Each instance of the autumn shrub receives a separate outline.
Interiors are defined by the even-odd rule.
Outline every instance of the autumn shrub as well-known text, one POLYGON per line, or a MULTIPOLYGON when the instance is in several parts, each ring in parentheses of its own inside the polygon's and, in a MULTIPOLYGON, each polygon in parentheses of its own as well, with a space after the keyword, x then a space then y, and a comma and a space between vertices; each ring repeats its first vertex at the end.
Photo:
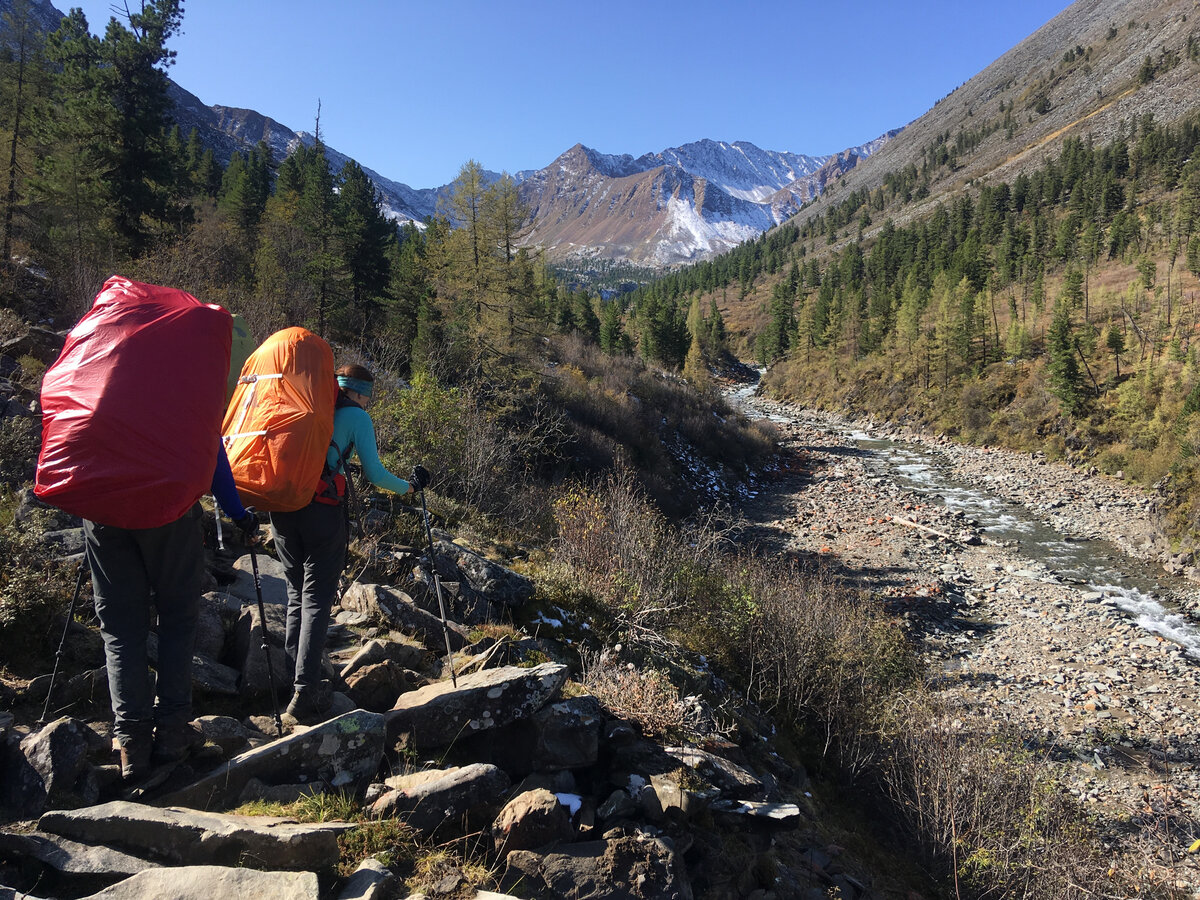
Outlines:
POLYGON ((561 454, 562 428, 559 414, 529 390, 514 387, 505 392, 442 385, 430 374, 417 374, 405 389, 383 389, 371 410, 383 460, 395 472, 406 475, 416 463, 424 465, 434 476, 433 490, 470 508, 505 520, 518 529, 538 520, 543 509, 534 501, 542 495, 529 488, 540 467, 561 454))
POLYGON ((556 537, 553 570, 597 601, 621 639, 636 645, 673 645, 698 653, 757 702, 814 735, 820 752, 833 750, 847 766, 857 766, 870 755, 866 747, 878 703, 910 683, 920 672, 915 655, 899 627, 884 619, 870 599, 839 587, 829 578, 800 572, 796 567, 763 559, 737 546, 731 528, 719 527, 715 518, 673 526, 649 502, 628 473, 617 473, 593 486, 576 485, 555 502, 556 537))
POLYGON ((580 683, 588 693, 597 698, 612 714, 638 724, 645 735, 673 740, 681 740, 688 730, 687 710, 678 690, 665 672, 651 668, 640 668, 632 663, 627 663, 606 652, 585 653, 582 656, 583 671, 580 683))
POLYGON ((45 656, 60 630, 59 618, 66 610, 70 597, 73 573, 51 556, 41 537, 46 524, 36 513, 27 524, 21 525, 11 521, 0 527, 0 557, 5 561, 0 570, 0 646, 6 647, 6 659, 17 665, 45 656))
MULTIPOLYGON (((953 896, 1024 898, 1028 900, 1082 900, 1089 897, 1144 896, 1147 884, 1138 884, 1147 873, 1116 862, 1102 847, 1095 823, 1062 782, 1062 767, 1015 735, 977 726, 928 692, 918 690, 899 695, 879 707, 877 763, 875 773, 900 822, 932 871, 941 872, 953 896)), ((1149 891, 1153 896, 1172 896, 1171 892, 1149 891)))

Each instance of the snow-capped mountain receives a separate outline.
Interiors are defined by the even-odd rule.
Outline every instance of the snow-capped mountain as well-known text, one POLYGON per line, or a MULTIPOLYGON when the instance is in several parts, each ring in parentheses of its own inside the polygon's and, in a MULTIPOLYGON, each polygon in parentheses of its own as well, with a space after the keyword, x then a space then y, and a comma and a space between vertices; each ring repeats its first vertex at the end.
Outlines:
POLYGON ((750 143, 703 140, 639 157, 606 155, 577 144, 544 169, 524 174, 520 187, 522 197, 532 211, 532 229, 524 240, 556 260, 602 257, 624 260, 646 267, 662 267, 694 261, 725 251, 788 219, 809 200, 897 133, 893 131, 869 143, 832 156, 819 157, 763 150, 750 143))
MULTIPOLYGON (((731 143, 705 139, 637 157, 605 154, 577 144, 544 168, 519 172, 514 177, 531 212, 531 228, 525 243, 543 250, 551 260, 575 257, 608 257, 650 267, 663 267, 706 258, 753 237, 794 215, 800 207, 897 133, 892 131, 873 142, 828 157, 764 150, 744 140, 731 143)), ((186 136, 193 128, 224 164, 235 151, 247 151, 264 140, 278 164, 301 143, 313 144, 314 135, 294 130, 254 110, 206 103, 171 81, 176 120, 186 136)), ((378 189, 385 212, 395 220, 421 223, 435 212, 450 185, 418 190, 363 167, 378 189)), ((63 18, 48 0, 31 0, 39 21, 49 31, 63 18)), ((326 144, 326 152, 335 173, 349 157, 326 144)), ((11 0, 0 0, 0 13, 11 7, 11 0)))

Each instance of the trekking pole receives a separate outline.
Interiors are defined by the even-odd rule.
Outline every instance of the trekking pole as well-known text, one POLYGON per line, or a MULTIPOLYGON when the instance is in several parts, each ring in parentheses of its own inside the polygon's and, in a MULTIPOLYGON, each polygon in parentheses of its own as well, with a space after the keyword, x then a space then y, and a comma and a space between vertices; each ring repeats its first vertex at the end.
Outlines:
POLYGON ((36 723, 39 728, 45 725, 51 703, 53 690, 65 648, 65 644, 81 591, 84 575, 87 568, 86 556, 80 562, 74 591, 56 654, 50 681, 42 714, 36 723))
POLYGON ((436 594, 438 601, 449 669, 453 687, 457 689, 457 685, 449 636, 449 631, 443 594, 434 556, 434 546, 425 499, 425 492, 423 486, 419 492, 425 531, 427 535, 429 567, 435 587, 436 594))
POLYGON ((260 625, 262 632, 262 648, 266 660, 269 686, 272 702, 273 715, 278 735, 283 736, 283 727, 278 706, 278 700, 269 647, 269 638, 257 558, 253 543, 249 543, 249 549, 260 620, 260 625))

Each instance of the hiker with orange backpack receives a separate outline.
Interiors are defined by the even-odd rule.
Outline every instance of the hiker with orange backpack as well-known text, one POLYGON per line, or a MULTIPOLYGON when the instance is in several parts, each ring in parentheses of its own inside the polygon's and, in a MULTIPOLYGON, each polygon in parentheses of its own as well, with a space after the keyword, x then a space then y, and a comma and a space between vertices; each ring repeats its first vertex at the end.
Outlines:
POLYGON ((241 505, 219 438, 231 348, 231 314, 179 290, 134 282, 116 275, 107 281, 90 310, 70 333, 58 360, 46 373, 42 385, 43 431, 35 487, 37 497, 81 517, 102 636, 122 774, 126 782, 139 782, 150 773, 152 764, 178 762, 199 736, 191 729, 191 661, 202 587, 203 561, 200 496, 213 490, 223 508, 252 540, 258 526, 255 516, 241 505), (148 647, 152 607, 157 617, 158 654, 155 691, 150 690, 148 647))
POLYGON ((333 602, 345 563, 348 538, 348 516, 345 499, 346 461, 357 454, 365 476, 375 487, 403 495, 413 490, 411 483, 390 473, 379 459, 373 421, 365 410, 372 400, 374 375, 362 366, 348 365, 337 370, 338 393, 332 438, 326 459, 326 471, 319 491, 310 504, 295 512, 272 512, 270 517, 276 551, 284 566, 289 598, 285 646, 294 666, 294 694, 283 716, 284 725, 311 724, 324 720, 331 703, 330 693, 322 687, 321 662, 333 602))
POLYGON ((373 391, 373 375, 361 366, 346 366, 335 373, 332 350, 326 340, 302 327, 290 327, 271 335, 247 359, 221 429, 237 487, 242 496, 270 515, 276 551, 285 569, 288 601, 285 647, 292 665, 293 694, 281 724, 313 724, 324 719, 333 699, 321 680, 321 664, 331 609, 346 559, 349 532, 346 461, 357 454, 368 479, 378 487, 401 494, 410 492, 412 484, 389 473, 379 460, 373 423, 365 410, 373 391))

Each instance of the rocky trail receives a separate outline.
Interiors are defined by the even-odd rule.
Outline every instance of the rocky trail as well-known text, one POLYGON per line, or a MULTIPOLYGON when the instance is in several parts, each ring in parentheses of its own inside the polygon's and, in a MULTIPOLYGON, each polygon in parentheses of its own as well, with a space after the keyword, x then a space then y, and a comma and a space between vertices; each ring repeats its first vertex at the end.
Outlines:
POLYGON ((781 433, 786 462, 774 481, 744 508, 756 538, 810 563, 815 557, 838 576, 878 597, 922 642, 938 690, 960 707, 967 727, 1017 733, 1028 747, 1064 764, 1070 790, 1102 818, 1112 852, 1138 853, 1193 890, 1200 888, 1200 864, 1188 850, 1200 835, 1200 754, 1195 723, 1200 701, 1200 662, 1194 644, 1198 598, 1191 561, 1170 555, 1160 533, 1154 499, 1116 480, 1026 454, 957 445, 946 440, 750 398, 751 411, 772 418, 781 433), (985 491, 997 504, 1056 531, 1064 548, 1085 540, 1106 542, 1107 562, 1123 570, 1154 574, 1172 611, 1148 626, 1116 589, 1099 589, 1064 571, 1026 540, 998 539, 966 513, 885 473, 861 442, 866 432, 933 458, 940 478, 985 491))

